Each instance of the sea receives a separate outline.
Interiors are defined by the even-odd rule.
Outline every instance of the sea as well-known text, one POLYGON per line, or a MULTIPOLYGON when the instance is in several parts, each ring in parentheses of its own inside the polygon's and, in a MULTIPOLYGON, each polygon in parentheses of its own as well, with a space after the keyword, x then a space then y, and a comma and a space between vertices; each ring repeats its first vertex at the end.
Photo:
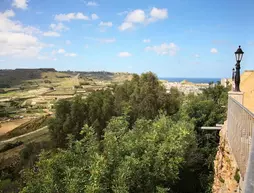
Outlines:
POLYGON ((181 81, 185 80, 189 82, 196 83, 212 83, 210 82, 217 83, 218 81, 222 81, 221 80, 220 78, 175 78, 163 77, 159 77, 160 80, 167 80, 169 82, 183 82, 181 81))

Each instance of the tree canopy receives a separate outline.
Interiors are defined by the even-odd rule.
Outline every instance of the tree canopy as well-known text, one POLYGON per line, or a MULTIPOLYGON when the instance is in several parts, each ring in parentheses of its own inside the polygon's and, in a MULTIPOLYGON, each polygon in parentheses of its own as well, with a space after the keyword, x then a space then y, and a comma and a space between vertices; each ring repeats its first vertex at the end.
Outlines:
POLYGON ((225 120, 228 88, 218 85, 211 85, 199 95, 190 94, 186 96, 173 87, 168 94, 162 84, 154 74, 150 72, 140 75, 133 75, 132 80, 105 90, 93 92, 85 100, 78 96, 71 101, 60 101, 56 106, 56 114, 49 127, 52 140, 55 144, 56 149, 42 153, 39 160, 32 169, 25 170, 23 179, 25 186, 22 191, 23 193, 42 192, 56 192, 63 193, 82 192, 143 193, 163 192, 176 193, 210 193, 213 180, 213 163, 219 139, 217 131, 201 131, 200 126, 212 126, 225 120))
POLYGON ((105 129, 104 139, 100 141, 96 140, 96 135, 92 127, 85 126, 82 131, 84 138, 78 141, 70 141, 68 150, 60 151, 50 156, 46 153, 42 154, 40 160, 36 165, 36 171, 31 171, 26 173, 27 181, 27 186, 23 189, 22 193, 45 192, 58 192, 62 193, 85 192, 122 192, 167 192, 172 190, 170 188, 178 179, 179 170, 185 162, 185 156, 191 146, 195 145, 195 138, 193 134, 193 125, 186 122, 179 122, 175 123, 163 114, 153 121, 138 118, 133 127, 129 130, 129 124, 126 117, 121 116, 112 118, 105 129), (103 149, 101 152, 99 143, 103 144, 103 149))

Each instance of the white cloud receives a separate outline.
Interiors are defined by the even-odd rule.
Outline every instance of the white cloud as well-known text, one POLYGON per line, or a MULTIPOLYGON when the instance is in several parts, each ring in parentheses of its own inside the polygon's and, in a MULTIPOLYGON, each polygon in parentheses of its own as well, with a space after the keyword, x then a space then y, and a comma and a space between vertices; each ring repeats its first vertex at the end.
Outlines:
POLYGON ((117 15, 122 16, 122 15, 126 15, 130 12, 128 11, 125 11, 117 13, 117 15))
POLYGON ((57 23, 59 24, 50 24, 50 26, 51 30, 55 31, 59 31, 59 32, 68 30, 70 29, 63 24, 61 23, 57 23))
POLYGON ((135 26, 132 24, 138 24, 136 23, 144 24, 148 24, 159 20, 163 20, 167 18, 168 18, 168 13, 167 9, 160 9, 155 7, 154 6, 150 12, 146 14, 144 10, 139 9, 129 12, 127 16, 125 18, 124 22, 119 26, 119 30, 122 31, 133 28, 135 26))
POLYGON ((0 11, 0 31, 5 32, 21 32, 31 34, 37 33, 41 33, 41 31, 40 30, 36 28, 31 26, 26 26, 28 27, 23 26, 21 22, 17 21, 14 21, 9 18, 11 18, 15 16, 15 12, 14 14, 13 10, 6 10, 6 11, 2 13, 0 11))
POLYGON ((76 19, 85 20, 89 20, 89 17, 84 15, 84 14, 79 12, 79 13, 76 14, 76 19))
POLYGON ((39 55, 40 50, 45 46, 43 43, 39 42, 37 38, 31 35, 26 34, 22 33, 4 32, 0 32, 0 55, 2 56, 6 56, 11 55, 9 56, 29 57, 34 57, 38 55, 39 55))
POLYGON ((65 42, 68 46, 69 44, 70 46, 71 42, 70 40, 66 40, 65 42))
POLYGON ((83 13, 79 12, 78 13, 74 13, 62 14, 55 15, 55 20, 60 21, 64 21, 79 20, 89 20, 89 17, 84 15, 83 13))
POLYGON ((113 23, 111 22, 100 22, 99 26, 104 27, 112 27, 113 25, 113 23))
POLYGON ((167 9, 160 9, 153 7, 153 8, 150 13, 150 15, 152 18, 159 19, 166 19, 168 17, 168 13, 167 9))
POLYGON ((195 54, 194 57, 199 58, 200 58, 200 55, 199 54, 195 54))
POLYGON ((75 53, 70 53, 66 52, 63 48, 61 48, 57 50, 53 50, 51 53, 52 56, 55 56, 57 54, 62 54, 60 55, 64 54, 64 56, 71 57, 75 57, 78 55, 75 53))
POLYGON ((149 39, 144 39, 143 42, 146 43, 150 43, 152 41, 149 39))
POLYGON ((92 14, 91 16, 92 20, 96 20, 99 19, 99 16, 95 14, 92 14))
POLYGON ((209 51, 214 54, 218 53, 218 50, 215 48, 213 48, 209 51))
POLYGON ((66 53, 65 56, 70 57, 76 57, 78 55, 75 53, 66 53))
POLYGON ((3 13, 1 13, 2 15, 3 16, 7 18, 12 17, 16 16, 15 15, 14 11, 12 10, 7 10, 3 13))
POLYGON ((93 1, 87 1, 89 2, 85 2, 87 6, 99 6, 99 4, 97 2, 93 1))
POLYGON ((52 31, 47 31, 49 32, 45 32, 44 31, 43 36, 50 37, 58 37, 61 35, 59 33, 52 31))
POLYGON ((147 51, 153 51, 157 53, 159 55, 169 55, 173 56, 176 55, 176 54, 179 50, 178 46, 176 44, 172 43, 166 44, 168 43, 163 43, 163 44, 156 46, 149 46, 144 49, 147 51))
POLYGON ((42 34, 42 33, 39 29, 32 26, 25 26, 20 22, 11 20, 15 15, 14 11, 10 10, 6 10, 5 12, 0 12, 0 55, 3 56, 27 57, 38 57, 40 54, 40 52, 43 48, 51 46, 38 41, 40 40, 34 35, 42 34))
POLYGON ((131 23, 143 23, 145 20, 145 12, 142 10, 139 9, 135 10, 129 13, 126 17, 125 21, 131 23))
POLYGON ((128 52, 121 52, 117 55, 120 57, 129 57, 133 55, 128 52))
POLYGON ((64 49, 59 49, 57 52, 57 53, 62 54, 66 52, 64 49))
POLYGON ((124 31, 128 29, 132 29, 134 27, 132 23, 126 22, 125 22, 120 25, 122 26, 119 26, 119 30, 122 31, 124 31))
POLYGON ((88 49, 89 47, 87 43, 86 45, 85 43, 84 48, 88 49))
POLYGON ((28 0, 13 0, 12 6, 16 7, 17 8, 23 9, 27 9, 28 5, 28 0))

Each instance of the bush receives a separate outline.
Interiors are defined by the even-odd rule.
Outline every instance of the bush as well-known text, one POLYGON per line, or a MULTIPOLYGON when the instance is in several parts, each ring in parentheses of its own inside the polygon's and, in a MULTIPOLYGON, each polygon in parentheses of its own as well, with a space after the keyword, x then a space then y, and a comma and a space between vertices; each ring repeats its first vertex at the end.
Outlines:
POLYGON ((234 179, 235 179, 238 184, 240 180, 239 170, 238 168, 235 172, 234 179))

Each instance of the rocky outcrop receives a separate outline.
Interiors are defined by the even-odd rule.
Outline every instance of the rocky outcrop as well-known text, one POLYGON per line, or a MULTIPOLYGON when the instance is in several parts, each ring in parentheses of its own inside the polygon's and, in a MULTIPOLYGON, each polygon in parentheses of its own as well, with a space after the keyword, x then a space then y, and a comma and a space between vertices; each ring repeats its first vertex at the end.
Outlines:
POLYGON ((213 189, 213 193, 229 193, 240 192, 239 183, 240 179, 240 175, 239 171, 237 167, 236 161, 235 161, 230 149, 229 146, 226 136, 226 121, 220 132, 220 141, 216 157, 214 163, 214 169, 215 171, 213 189))

